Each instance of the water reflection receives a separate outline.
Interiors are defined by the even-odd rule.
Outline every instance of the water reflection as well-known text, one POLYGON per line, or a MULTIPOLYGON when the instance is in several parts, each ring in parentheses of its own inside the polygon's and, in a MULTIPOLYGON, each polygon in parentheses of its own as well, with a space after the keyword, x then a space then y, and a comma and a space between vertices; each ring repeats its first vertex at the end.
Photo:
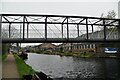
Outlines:
POLYGON ((45 73, 51 77, 54 78, 62 78, 60 77, 65 78, 120 78, 119 75, 120 77, 120 60, 114 59, 102 59, 104 58, 96 59, 98 58, 91 59, 87 59, 75 57, 64 57, 66 56, 61 57, 56 55, 47 55, 41 54, 29 53, 28 58, 28 60, 26 60, 26 63, 30 65, 34 69, 37 71, 41 71, 45 73))

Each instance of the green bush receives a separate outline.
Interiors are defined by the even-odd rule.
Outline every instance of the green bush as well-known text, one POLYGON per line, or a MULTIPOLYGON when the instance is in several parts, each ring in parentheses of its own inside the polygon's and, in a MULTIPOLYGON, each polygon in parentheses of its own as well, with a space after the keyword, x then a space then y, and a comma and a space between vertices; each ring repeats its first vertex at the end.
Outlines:
POLYGON ((86 52, 82 53, 81 53, 80 57, 91 58, 89 57, 94 57, 95 54, 86 52))
POLYGON ((7 54, 3 54, 1 55, 0 56, 2 57, 2 61, 4 61, 7 56, 7 54))
POLYGON ((87 58, 94 57, 95 54, 88 52, 82 52, 84 53, 76 52, 63 52, 62 50, 60 51, 52 51, 54 52, 48 51, 43 51, 37 50, 36 53, 41 54, 55 55, 66 56, 72 56, 79 57, 83 57, 87 58))

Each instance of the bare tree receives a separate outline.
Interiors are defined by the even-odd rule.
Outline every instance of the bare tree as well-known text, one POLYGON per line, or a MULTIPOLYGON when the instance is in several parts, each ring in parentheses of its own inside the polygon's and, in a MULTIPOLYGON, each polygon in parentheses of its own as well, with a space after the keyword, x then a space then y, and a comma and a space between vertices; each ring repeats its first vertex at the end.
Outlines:
POLYGON ((20 34, 18 29, 16 29, 13 25, 11 28, 11 38, 20 38, 20 34))
MULTIPOLYGON (((20 34, 19 31, 15 26, 11 26, 10 33, 10 38, 20 38, 20 34)), ((9 29, 8 25, 4 25, 3 27, 2 25, 2 38, 9 38, 9 29)), ((10 47, 14 44, 10 43, 6 43, 8 44, 2 44, 3 49, 2 47, 3 54, 8 53, 9 53, 10 49, 10 47)))
MULTIPOLYGON (((15 28, 15 26, 12 26, 10 30, 10 38, 20 38, 20 34, 18 29, 15 28)), ((9 38, 9 30, 7 25, 5 26, 3 26, 2 31, 2 38, 9 38)))
POLYGON ((5 28, 2 28, 2 36, 0 37, 4 38, 8 38, 8 34, 5 28))
POLYGON ((107 17, 107 18, 114 19, 116 16, 116 12, 113 10, 112 10, 108 12, 107 17))
MULTIPOLYGON (((104 15, 104 13, 101 14, 101 18, 105 18, 114 19, 116 16, 116 12, 113 10, 109 11, 108 11, 107 15, 104 15)), ((108 24, 112 21, 109 20, 105 20, 105 23, 108 24)), ((110 28, 114 28, 114 26, 107 26, 108 30, 110 28)), ((101 28, 102 31, 103 29, 103 27, 99 27, 101 28)), ((114 24, 113 22, 112 24, 114 24)))
POLYGON ((116 16, 116 12, 114 10, 108 11, 107 15, 106 16, 103 12, 101 15, 101 18, 105 18, 114 19, 116 16))

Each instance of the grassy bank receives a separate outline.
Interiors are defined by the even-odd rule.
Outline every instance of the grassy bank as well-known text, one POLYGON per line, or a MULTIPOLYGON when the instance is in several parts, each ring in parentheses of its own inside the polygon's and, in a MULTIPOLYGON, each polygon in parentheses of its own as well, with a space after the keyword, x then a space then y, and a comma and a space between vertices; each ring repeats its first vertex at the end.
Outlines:
POLYGON ((7 56, 7 54, 2 54, 2 61, 4 61, 7 56))
POLYGON ((4 61, 7 56, 7 54, 0 54, 0 61, 4 61))
POLYGON ((16 64, 19 74, 20 78, 24 77, 22 76, 25 75, 34 75, 35 73, 35 71, 31 68, 33 67, 31 67, 24 62, 17 54, 14 54, 15 60, 16 60, 16 64))
POLYGON ((11 45, 8 43, 3 43, 2 46, 1 50, 2 48, 2 54, 0 54, 1 57, 2 55, 2 61, 4 61, 7 56, 9 50, 11 45))
POLYGON ((2 54, 0 54, 0 61, 2 61, 2 54))
POLYGON ((96 55, 94 53, 86 52, 81 53, 75 52, 53 52, 47 51, 43 51, 41 52, 37 52, 35 53, 42 54, 54 55, 67 56, 73 56, 78 57, 87 58, 94 57, 96 55))

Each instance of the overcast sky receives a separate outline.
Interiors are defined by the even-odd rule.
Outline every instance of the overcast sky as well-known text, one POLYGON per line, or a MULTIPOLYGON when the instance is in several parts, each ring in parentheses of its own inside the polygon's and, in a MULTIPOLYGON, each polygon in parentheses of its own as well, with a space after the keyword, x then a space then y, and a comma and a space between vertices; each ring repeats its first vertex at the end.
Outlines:
POLYGON ((1 1, 8 2, 118 2, 120 0, 3 0, 1 1))
POLYGON ((118 1, 120 0, 89 0, 89 2, 86 0, 59 0, 55 1, 57 0, 49 0, 49 3, 48 0, 2 0, 2 3, 0 7, 1 7, 2 13, 20 13, 27 14, 25 13, 32 14, 52 14, 67 15, 71 15, 88 16, 93 16, 100 17, 100 16, 103 12, 106 15, 108 11, 113 10, 117 13, 118 16, 118 1))
POLYGON ((23 14, 27 13, 31 14, 29 13, 40 14, 56 14, 69 15, 73 15, 88 16, 100 16, 103 12, 105 15, 108 11, 113 10, 115 10, 116 13, 118 13, 118 8, 117 4, 118 6, 117 2, 3 2, 2 5, 2 13, 23 13, 23 14))

